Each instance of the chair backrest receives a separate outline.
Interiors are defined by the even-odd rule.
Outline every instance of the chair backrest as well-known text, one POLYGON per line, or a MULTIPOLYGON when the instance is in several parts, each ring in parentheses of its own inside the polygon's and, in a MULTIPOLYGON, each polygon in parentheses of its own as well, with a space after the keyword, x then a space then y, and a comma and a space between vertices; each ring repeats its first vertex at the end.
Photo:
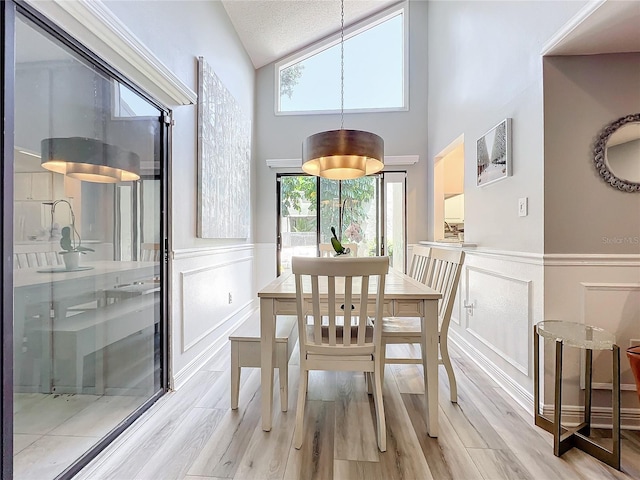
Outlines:
POLYGON ((463 251, 458 251, 445 249, 431 248, 429 255, 429 261, 425 273, 424 283, 442 294, 442 298, 439 303, 439 319, 442 324, 441 329, 447 328, 451 315, 465 255, 463 251))
MULTIPOLYGON (((335 250, 330 243, 319 243, 319 249, 320 257, 331 257, 335 256, 335 250)), ((343 247, 350 249, 350 254, 353 258, 357 256, 357 249, 358 245, 354 243, 347 244, 343 244, 343 247)))
POLYGON ((159 243, 143 243, 141 246, 141 256, 140 261, 146 261, 150 262, 155 261, 160 261, 160 247, 159 243))
POLYGON ((429 261, 430 248, 422 245, 415 245, 412 250, 412 257, 409 269, 409 276, 422 283, 424 282, 429 261))
POLYGON ((373 353, 375 345, 380 346, 385 278, 389 268, 389 257, 337 258, 292 257, 292 271, 295 276, 299 337, 301 351, 329 355, 363 355, 373 353), (368 316, 373 317, 374 323, 372 336, 367 335, 368 316), (311 326, 312 335, 308 335, 307 325, 311 326), (328 321, 323 325, 323 318, 328 321), (344 319, 342 323, 337 319, 344 319))
POLYGON ((19 269, 41 267, 62 265, 64 264, 62 259, 57 251, 35 251, 31 252, 20 252, 14 253, 14 269, 19 269))

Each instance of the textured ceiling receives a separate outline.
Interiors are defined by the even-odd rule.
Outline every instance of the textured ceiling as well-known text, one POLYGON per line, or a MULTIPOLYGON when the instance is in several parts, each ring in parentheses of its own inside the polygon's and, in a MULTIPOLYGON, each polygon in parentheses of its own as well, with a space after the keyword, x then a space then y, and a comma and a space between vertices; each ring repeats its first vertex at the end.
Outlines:
MULTIPOLYGON (((339 0, 221 0, 255 68, 259 68, 281 58, 340 30, 341 10, 339 0)), ((345 27, 380 11, 391 5, 398 3, 398 0, 345 0, 345 27)))

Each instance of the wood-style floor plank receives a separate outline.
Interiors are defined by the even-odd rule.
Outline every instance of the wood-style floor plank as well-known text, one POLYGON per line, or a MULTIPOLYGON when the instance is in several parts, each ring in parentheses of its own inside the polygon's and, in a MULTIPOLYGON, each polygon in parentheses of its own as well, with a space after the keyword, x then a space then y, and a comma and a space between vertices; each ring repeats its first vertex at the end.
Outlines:
POLYGON ((301 450, 293 450, 289 456, 284 479, 333 480, 334 431, 335 419, 334 402, 311 400, 306 403, 304 423, 305 434, 301 450))
POLYGON ((220 422, 218 428, 215 433, 203 447, 188 471, 188 475, 215 476, 233 478, 254 431, 260 420, 260 396, 259 389, 260 377, 257 369, 250 373, 244 390, 239 400, 239 408, 235 410, 227 410, 220 422))
POLYGON ((509 450, 485 449, 470 448, 468 452, 484 478, 499 480, 535 480, 524 466, 523 466, 514 453, 509 450))
POLYGON ((441 408, 439 412, 439 422, 440 432, 438 438, 430 438, 427 433, 423 410, 424 400, 423 395, 411 395, 403 394, 402 397, 424 455, 434 478, 438 480, 454 480, 462 478, 466 480, 482 480, 482 476, 471 458, 458 434, 441 408))
POLYGON ((334 459, 374 462, 378 462, 378 453, 375 423, 375 417, 370 416, 370 397, 366 394, 365 378, 363 374, 358 375, 350 372, 337 372, 337 393, 335 399, 335 413, 336 417, 334 451, 334 459))
MULTIPOLYGON (((439 410, 440 436, 434 439, 427 436, 424 416, 421 366, 409 365, 386 366, 384 400, 387 423, 387 452, 378 452, 375 432, 375 410, 361 373, 312 372, 305 412, 304 442, 301 451, 293 448, 298 377, 297 354, 293 356, 289 371, 289 412, 280 412, 280 403, 275 395, 272 432, 263 432, 260 423, 260 375, 257 369, 243 369, 239 410, 229 410, 229 351, 223 349, 177 392, 169 393, 77 476, 78 480, 101 479, 236 480, 266 479, 271 480, 329 479, 343 480, 472 480, 515 479, 640 480, 640 432, 622 431, 622 472, 616 471, 575 448, 559 458, 553 455, 551 434, 533 425, 533 418, 465 355, 452 348, 452 358, 458 382, 459 403, 449 402, 449 385, 443 367, 439 368, 439 410)), ((595 430, 593 436, 607 437, 611 432, 595 430)))
MULTIPOLYGON (((289 393, 288 402, 289 408, 287 412, 281 412, 279 408, 280 402, 275 402, 272 431, 268 432, 263 432, 261 422, 256 427, 244 454, 239 463, 238 469, 235 474, 235 478, 246 480, 279 480, 283 478, 290 453, 293 449, 292 442, 295 425, 295 407, 297 398, 299 367, 291 364, 289 370, 289 393)), ((245 392, 241 390, 241 396, 245 392)))
MULTIPOLYGON (((385 410, 387 426, 387 451, 379 456, 380 471, 383 478, 412 479, 421 479, 426 480, 434 478, 423 454, 410 418, 404 406, 402 398, 395 383, 389 377, 385 382, 383 390, 383 401, 385 410)), ((374 411, 373 401, 370 409, 374 411)))
POLYGON ((162 478, 180 478, 184 477, 206 443, 212 436, 225 412, 221 410, 213 409, 193 408, 190 413, 172 435, 148 460, 145 466, 136 477, 137 480, 156 480, 162 478))

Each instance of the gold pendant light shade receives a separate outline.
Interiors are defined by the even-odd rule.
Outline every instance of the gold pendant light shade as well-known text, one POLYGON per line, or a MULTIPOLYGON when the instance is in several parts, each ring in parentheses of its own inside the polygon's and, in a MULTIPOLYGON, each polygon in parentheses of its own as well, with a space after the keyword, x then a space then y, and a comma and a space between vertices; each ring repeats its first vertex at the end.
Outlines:
POLYGON ((302 160, 302 170, 308 174, 336 180, 352 179, 376 173, 384 168, 384 143, 382 138, 374 133, 356 130, 346 130, 342 129, 317 133, 306 138, 303 143, 302 160))
POLYGON ((41 164, 44 168, 54 172, 63 174, 79 180, 100 183, 114 183, 126 181, 134 181, 140 179, 140 158, 136 153, 124 150, 114 145, 110 145, 96 139, 79 137, 71 137, 67 138, 49 138, 41 141, 41 164))

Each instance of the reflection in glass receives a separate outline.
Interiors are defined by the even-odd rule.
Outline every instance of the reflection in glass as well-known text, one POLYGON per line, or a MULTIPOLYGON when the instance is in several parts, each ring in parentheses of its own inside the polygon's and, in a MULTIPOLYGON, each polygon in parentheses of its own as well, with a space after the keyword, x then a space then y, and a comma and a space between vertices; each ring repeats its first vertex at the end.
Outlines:
POLYGON ((606 161, 609 168, 614 175, 620 179, 632 182, 640 182, 640 122, 632 122, 622 126, 613 133, 609 138, 606 145, 606 161))
POLYGON ((51 479, 61 473, 161 388, 160 376, 160 189, 160 111, 140 96, 101 72, 26 21, 18 18, 16 29, 14 216, 14 478, 51 479), (115 183, 94 183, 92 176, 105 167, 130 171, 129 161, 135 160, 136 182, 123 175, 106 179, 115 183), (42 141, 46 139, 46 160, 55 160, 62 169, 43 169, 42 141), (74 250, 79 261, 69 267, 62 259, 74 250), (52 208, 62 202, 71 208, 52 208))

